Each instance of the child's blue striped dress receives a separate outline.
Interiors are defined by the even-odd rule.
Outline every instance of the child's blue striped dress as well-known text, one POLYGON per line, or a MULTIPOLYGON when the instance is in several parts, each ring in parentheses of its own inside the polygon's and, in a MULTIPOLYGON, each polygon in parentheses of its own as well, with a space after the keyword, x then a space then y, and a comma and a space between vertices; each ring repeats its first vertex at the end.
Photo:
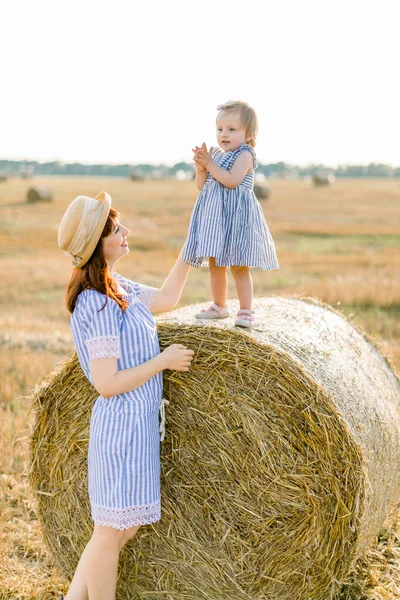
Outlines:
MULTIPOLYGON (((193 267, 208 266, 208 257, 214 257, 217 266, 238 266, 259 267, 265 270, 279 269, 274 242, 265 220, 262 208, 253 191, 254 173, 247 173, 240 184, 234 188, 228 188, 218 182, 209 174, 198 197, 192 213, 187 240, 183 250, 182 259, 193 267)), ((229 171, 240 154, 246 151, 252 153, 254 169, 259 166, 254 151, 248 144, 243 144, 233 152, 223 152, 219 149, 213 149, 213 160, 221 167, 229 171)))
MULTIPOLYGON (((88 482, 92 516, 95 524, 108 526, 121 530, 158 521, 161 515, 160 498, 160 454, 159 413, 162 402, 162 373, 159 373, 135 390, 108 398, 98 396, 91 415, 88 464, 88 482)), ((85 290, 79 294, 76 306, 71 318, 71 328, 80 364, 88 379, 93 383, 88 361, 106 357, 117 357, 118 371, 139 365, 159 354, 160 350, 155 322, 149 310, 155 289, 132 282, 118 274, 114 274, 127 293, 125 297, 130 304, 124 312, 115 301, 92 289, 85 290)))

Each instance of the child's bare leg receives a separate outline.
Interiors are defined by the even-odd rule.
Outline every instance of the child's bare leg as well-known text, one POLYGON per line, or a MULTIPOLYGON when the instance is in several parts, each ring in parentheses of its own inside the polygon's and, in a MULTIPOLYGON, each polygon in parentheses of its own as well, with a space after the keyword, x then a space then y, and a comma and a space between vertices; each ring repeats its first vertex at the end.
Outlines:
POLYGON ((240 309, 245 309, 252 310, 253 292, 253 283, 252 278, 250 272, 250 268, 246 266, 232 266, 231 271, 235 281, 238 297, 240 304, 240 309))
POLYGON ((218 306, 222 308, 226 306, 227 298, 227 290, 228 284, 227 275, 227 271, 226 267, 220 267, 216 266, 214 257, 210 257, 209 260, 210 280, 210 284, 211 292, 214 303, 218 306))

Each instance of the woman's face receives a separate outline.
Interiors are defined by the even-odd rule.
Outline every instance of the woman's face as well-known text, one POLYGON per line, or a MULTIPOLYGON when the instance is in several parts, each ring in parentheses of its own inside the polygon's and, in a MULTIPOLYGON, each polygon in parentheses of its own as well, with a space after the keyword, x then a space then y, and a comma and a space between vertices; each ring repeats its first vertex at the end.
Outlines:
POLYGON ((113 229, 109 236, 102 238, 103 252, 106 261, 110 267, 123 256, 129 253, 129 249, 127 237, 130 232, 127 228, 120 223, 118 219, 115 219, 115 224, 113 229))

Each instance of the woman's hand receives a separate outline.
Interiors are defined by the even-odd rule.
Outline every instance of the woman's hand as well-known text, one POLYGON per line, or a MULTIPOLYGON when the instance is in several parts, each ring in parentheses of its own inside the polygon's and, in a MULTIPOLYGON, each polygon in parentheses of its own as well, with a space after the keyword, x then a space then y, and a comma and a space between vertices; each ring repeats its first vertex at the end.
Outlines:
POLYGON ((189 349, 185 346, 181 344, 173 344, 166 348, 161 354, 161 356, 165 365, 164 369, 179 371, 188 371, 194 355, 194 351, 189 349))

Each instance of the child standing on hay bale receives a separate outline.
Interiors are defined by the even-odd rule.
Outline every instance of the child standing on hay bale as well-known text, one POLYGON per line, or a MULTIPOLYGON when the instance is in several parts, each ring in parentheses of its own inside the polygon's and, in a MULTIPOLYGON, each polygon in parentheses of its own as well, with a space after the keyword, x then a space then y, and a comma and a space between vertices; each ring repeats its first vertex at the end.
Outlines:
POLYGON ((115 263, 129 252, 127 237, 130 231, 119 222, 119 213, 111 207, 111 197, 103 191, 94 199, 80 195, 70 204, 59 226, 58 243, 72 259, 74 268, 67 292, 67 306, 71 313, 71 328, 81 368, 100 395, 95 403, 91 417, 88 464, 89 495, 94 526, 93 534, 81 557, 67 595, 66 600, 115 598, 119 553, 126 542, 133 537, 141 525, 154 523, 160 519, 160 461, 159 442, 164 430, 164 402, 162 398, 162 370, 168 369, 188 372, 194 353, 181 344, 173 344, 161 353, 152 312, 163 311, 175 305, 179 300, 190 268, 179 258, 160 289, 144 286, 123 277, 113 270, 115 263), (161 427, 158 419, 161 411, 161 427))
POLYGON ((240 305, 235 325, 250 328, 254 321, 254 313, 252 309, 253 289, 250 267, 259 267, 266 270, 279 269, 273 240, 265 220, 262 209, 254 193, 254 170, 258 165, 254 150, 258 128, 257 114, 246 102, 231 101, 217 107, 218 112, 216 122, 219 148, 207 147, 205 143, 193 149, 196 168, 196 182, 200 192, 191 217, 188 237, 182 256, 185 262, 194 267, 209 266, 211 292, 214 304, 195 315, 199 319, 218 319, 228 317, 227 298, 227 267, 231 269, 235 282, 240 305))

